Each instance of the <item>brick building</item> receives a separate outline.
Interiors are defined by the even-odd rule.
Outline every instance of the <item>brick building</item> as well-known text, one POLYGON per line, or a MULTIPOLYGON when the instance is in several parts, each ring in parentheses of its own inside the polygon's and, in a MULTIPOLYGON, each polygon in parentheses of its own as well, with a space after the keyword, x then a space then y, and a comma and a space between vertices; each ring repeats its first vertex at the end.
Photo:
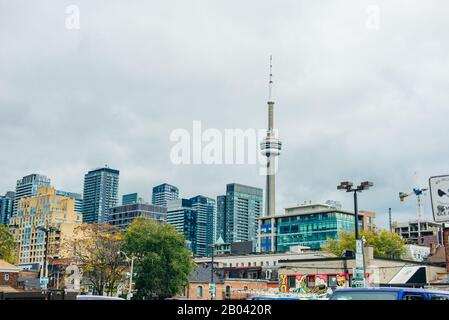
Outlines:
POLYGON ((19 274, 20 269, 14 265, 11 264, 3 260, 0 260, 0 292, 2 291, 11 290, 8 288, 17 288, 17 282, 19 274))

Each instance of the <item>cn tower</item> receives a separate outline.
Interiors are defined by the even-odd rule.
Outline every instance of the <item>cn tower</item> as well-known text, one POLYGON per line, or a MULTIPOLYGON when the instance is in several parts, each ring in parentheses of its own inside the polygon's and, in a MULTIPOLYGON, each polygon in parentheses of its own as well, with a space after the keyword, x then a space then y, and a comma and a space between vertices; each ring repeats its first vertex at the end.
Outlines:
POLYGON ((274 102, 271 97, 272 93, 272 83, 273 85, 272 76, 272 56, 270 56, 269 90, 268 107, 268 124, 267 135, 261 143, 261 154, 267 157, 266 189, 265 192, 265 212, 264 216, 271 217, 275 215, 275 176, 277 167, 276 162, 281 150, 282 144, 280 140, 276 138, 274 130, 274 102))

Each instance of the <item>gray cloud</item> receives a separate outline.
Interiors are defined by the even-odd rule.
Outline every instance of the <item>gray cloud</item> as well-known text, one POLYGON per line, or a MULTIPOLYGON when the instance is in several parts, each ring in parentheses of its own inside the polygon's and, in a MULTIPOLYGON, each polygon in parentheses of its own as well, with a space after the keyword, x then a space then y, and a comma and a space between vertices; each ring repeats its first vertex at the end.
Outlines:
MULTIPOLYGON (((148 201, 153 185, 165 181, 178 185, 184 197, 199 194, 215 196, 224 192, 226 183, 234 181, 264 187, 264 180, 255 166, 176 166, 169 163, 170 133, 175 128, 191 129, 193 120, 202 120, 204 128, 263 128, 266 122, 267 76, 268 55, 274 54, 274 66, 276 122, 284 145, 277 182, 278 212, 285 206, 306 200, 338 200, 352 209, 351 197, 335 190, 339 180, 373 180, 376 187, 361 195, 361 208, 378 211, 378 223, 386 227, 388 206, 398 219, 414 218, 416 209, 414 199, 399 203, 398 191, 407 191, 416 185, 426 185, 429 176, 448 173, 447 122, 449 82, 447 2, 443 1, 306 1, 158 1, 23 1, 0 0, 0 166, 2 173, 0 192, 14 189, 15 179, 32 172, 47 174, 58 188, 81 192, 84 173, 89 169, 106 164, 121 170, 120 193, 139 191, 148 201), (71 3, 80 7, 81 30, 65 29, 65 7, 71 3), (366 27, 368 5, 377 5, 380 10, 380 25, 377 31, 366 27)), ((425 214, 430 217, 429 199, 425 214)))

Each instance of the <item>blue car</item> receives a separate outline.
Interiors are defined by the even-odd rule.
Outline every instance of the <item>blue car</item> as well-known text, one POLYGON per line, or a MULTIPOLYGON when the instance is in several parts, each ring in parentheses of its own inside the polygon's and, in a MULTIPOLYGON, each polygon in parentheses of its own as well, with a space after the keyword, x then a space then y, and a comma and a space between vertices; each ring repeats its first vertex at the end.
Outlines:
POLYGON ((449 300, 449 291, 443 291, 423 289, 392 287, 376 287, 374 288, 352 288, 338 289, 331 295, 330 300, 449 300))

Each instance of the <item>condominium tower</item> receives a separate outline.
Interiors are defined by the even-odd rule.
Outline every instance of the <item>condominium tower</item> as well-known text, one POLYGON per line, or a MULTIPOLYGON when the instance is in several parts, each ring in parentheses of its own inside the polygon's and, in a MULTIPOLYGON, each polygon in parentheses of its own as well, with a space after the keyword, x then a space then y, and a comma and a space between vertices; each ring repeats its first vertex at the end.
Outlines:
POLYGON ((257 235, 258 219, 262 214, 263 208, 263 190, 259 188, 244 185, 235 183, 227 184, 226 195, 217 197, 218 206, 217 217, 217 230, 223 234, 217 234, 217 237, 222 237, 227 243, 256 240, 257 235))
POLYGON ((118 202, 119 175, 119 171, 108 167, 104 167, 90 171, 85 176, 84 181, 83 204, 83 222, 88 223, 103 223, 108 221, 108 210, 113 207, 117 206, 118 202))
POLYGON ((152 193, 152 204, 155 205, 166 207, 167 207, 168 200, 169 201, 178 199, 179 195, 179 189, 176 187, 172 185, 165 183, 164 183, 153 188, 152 193))

